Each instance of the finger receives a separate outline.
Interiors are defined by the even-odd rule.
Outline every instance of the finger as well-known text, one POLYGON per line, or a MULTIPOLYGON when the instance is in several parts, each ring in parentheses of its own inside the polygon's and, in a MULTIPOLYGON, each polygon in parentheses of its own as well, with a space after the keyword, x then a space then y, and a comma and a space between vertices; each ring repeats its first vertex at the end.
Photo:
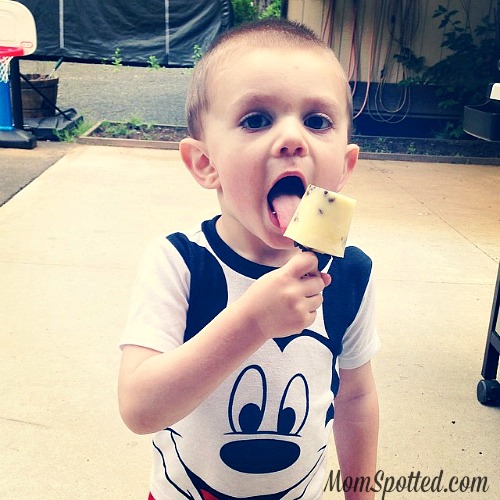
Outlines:
POLYGON ((321 294, 325 287, 322 277, 318 274, 319 275, 312 276, 308 275, 301 278, 302 282, 302 292, 305 297, 312 297, 317 295, 321 295, 321 294))
POLYGON ((309 312, 310 313, 315 313, 321 305, 323 302, 323 295, 319 294, 320 295, 313 295, 312 297, 308 297, 308 301, 307 304, 309 312))
POLYGON ((325 273, 320 273, 323 280, 324 286, 325 288, 329 286, 330 285, 332 281, 332 277, 329 274, 325 273))
POLYGON ((314 253, 310 252, 302 252, 302 253, 295 255, 284 267, 291 275, 297 278, 300 278, 307 275, 318 275, 318 260, 314 253))
POLYGON ((305 326, 307 327, 313 324, 317 316, 317 310, 312 310, 314 311, 310 311, 308 319, 308 324, 305 326))

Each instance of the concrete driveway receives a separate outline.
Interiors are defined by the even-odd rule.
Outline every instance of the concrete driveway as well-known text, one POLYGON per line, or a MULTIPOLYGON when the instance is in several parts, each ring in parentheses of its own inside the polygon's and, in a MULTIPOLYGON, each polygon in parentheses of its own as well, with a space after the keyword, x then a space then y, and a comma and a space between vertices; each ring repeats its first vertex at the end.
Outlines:
MULTIPOLYGON (((125 500, 147 498, 150 458, 149 437, 134 436, 120 421, 116 400, 116 382, 119 359, 118 341, 127 314, 128 300, 138 261, 147 242, 155 235, 175 230, 217 213, 216 196, 199 188, 182 166, 177 151, 71 145, 60 159, 0 208, 0 381, 0 499, 52 500, 56 498, 125 500)), ((444 488, 451 478, 487 477, 487 493, 391 492, 384 497, 390 500, 500 498, 499 447, 500 409, 484 407, 475 400, 500 254, 500 171, 499 167, 362 160, 344 193, 359 199, 350 242, 359 245, 375 259, 378 291, 378 321, 383 347, 374 361, 380 396, 381 422, 379 464, 383 477, 408 477, 411 473, 434 477, 441 473, 444 488)), ((326 486, 325 499, 342 498, 326 486)), ((335 476, 337 466, 332 449, 330 467, 335 476)))

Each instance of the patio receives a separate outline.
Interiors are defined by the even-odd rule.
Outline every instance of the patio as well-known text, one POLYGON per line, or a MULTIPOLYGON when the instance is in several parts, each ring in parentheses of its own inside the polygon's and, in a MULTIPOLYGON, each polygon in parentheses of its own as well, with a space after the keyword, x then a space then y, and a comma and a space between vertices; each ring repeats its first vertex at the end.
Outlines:
MULTIPOLYGON (((138 261, 147 242, 158 233, 167 233, 217 213, 216 195, 197 186, 182 165, 177 151, 66 145, 63 157, 0 208, 1 338, 0 371, 0 461, 2 465, 0 492, 1 499, 32 498, 47 500, 69 496, 75 499, 140 499, 147 494, 150 460, 149 437, 132 435, 119 419, 116 398, 116 380, 120 354, 117 345, 127 312, 128 301, 138 261)), ((498 438, 500 409, 481 406, 476 397, 500 253, 500 171, 499 167, 362 160, 344 192, 359 201, 349 243, 361 246, 376 262, 379 329, 383 347, 374 360, 381 410, 379 469, 387 476, 408 476, 411 472, 434 477, 442 471, 444 487, 451 477, 487 477, 489 490, 473 498, 500 498, 500 473, 498 467, 498 438)), ((386 494, 395 500, 451 497, 443 491, 416 494, 408 492, 386 494)), ((38 149, 7 152, 18 165, 41 153, 38 149)), ((332 449, 329 468, 336 474, 337 467, 332 449)), ((341 497, 327 491, 324 499, 341 497)), ((452 498, 471 498, 464 492, 452 498)))

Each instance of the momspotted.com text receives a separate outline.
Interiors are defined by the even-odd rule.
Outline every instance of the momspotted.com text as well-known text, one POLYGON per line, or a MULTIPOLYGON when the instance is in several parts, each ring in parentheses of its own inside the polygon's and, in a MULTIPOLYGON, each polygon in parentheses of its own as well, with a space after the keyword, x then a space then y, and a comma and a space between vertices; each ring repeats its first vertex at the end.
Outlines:
POLYGON ((406 492, 411 493, 428 493, 430 499, 432 493, 442 492, 457 493, 486 493, 489 489, 487 476, 461 476, 451 475, 447 477, 442 469, 435 476, 425 475, 418 471, 413 471, 406 475, 395 476, 387 474, 382 470, 378 470, 373 478, 360 476, 360 477, 341 476, 340 469, 335 472, 331 470, 327 478, 324 488, 324 492, 335 492, 339 493, 356 492, 372 492, 380 494, 380 500, 390 499, 391 495, 396 499, 398 493, 406 492))

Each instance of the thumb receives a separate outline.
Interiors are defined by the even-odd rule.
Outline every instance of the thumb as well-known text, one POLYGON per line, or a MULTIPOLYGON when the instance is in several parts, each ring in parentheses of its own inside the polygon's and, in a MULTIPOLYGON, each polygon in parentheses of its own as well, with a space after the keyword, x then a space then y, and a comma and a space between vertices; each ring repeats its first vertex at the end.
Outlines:
POLYGON ((319 275, 318 266, 318 260, 315 254, 312 252, 306 251, 308 252, 301 252, 292 257, 283 267, 286 271, 290 273, 293 277, 300 278, 306 275, 319 275))
POLYGON ((322 278, 324 283, 325 288, 330 285, 332 281, 332 277, 329 274, 325 273, 322 272, 321 275, 322 278))

